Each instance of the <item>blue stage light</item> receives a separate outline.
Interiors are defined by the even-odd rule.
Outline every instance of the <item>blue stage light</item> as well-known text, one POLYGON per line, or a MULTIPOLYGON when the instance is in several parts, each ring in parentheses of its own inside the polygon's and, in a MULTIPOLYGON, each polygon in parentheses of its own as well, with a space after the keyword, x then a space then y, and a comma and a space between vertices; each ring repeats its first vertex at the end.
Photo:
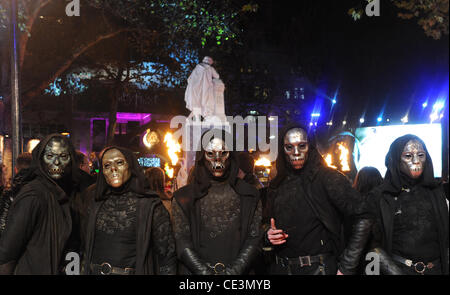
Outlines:
POLYGON ((320 113, 311 113, 311 117, 320 117, 320 113))
POLYGON ((377 120, 379 122, 383 121, 382 120, 382 117, 378 117, 377 120))

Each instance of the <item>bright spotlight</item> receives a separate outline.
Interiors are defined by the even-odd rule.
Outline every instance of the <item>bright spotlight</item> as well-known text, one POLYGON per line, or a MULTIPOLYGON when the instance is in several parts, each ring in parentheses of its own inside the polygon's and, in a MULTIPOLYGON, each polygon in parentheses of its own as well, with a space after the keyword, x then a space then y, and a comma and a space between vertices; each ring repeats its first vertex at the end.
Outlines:
POLYGON ((405 115, 402 119, 401 117, 401 122, 404 123, 408 123, 408 115, 405 115))
POLYGON ((365 121, 365 119, 364 118, 360 118, 359 122, 360 120, 360 123, 364 123, 365 121))
POLYGON ((428 104, 427 102, 424 102, 422 105, 423 108, 426 108, 428 104))
POLYGON ((382 120, 382 117, 378 117, 377 120, 379 122, 383 121, 382 120))

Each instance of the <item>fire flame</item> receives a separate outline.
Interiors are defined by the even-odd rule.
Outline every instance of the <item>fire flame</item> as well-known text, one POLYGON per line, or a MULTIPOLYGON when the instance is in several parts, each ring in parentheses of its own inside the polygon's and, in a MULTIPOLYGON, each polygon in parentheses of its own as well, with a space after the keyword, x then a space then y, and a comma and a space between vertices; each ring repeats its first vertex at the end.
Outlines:
POLYGON ((165 134, 164 140, 164 144, 165 142, 168 149, 168 153, 170 160, 171 158, 172 165, 176 165, 179 159, 177 153, 181 152, 181 146, 178 142, 174 140, 171 133, 169 132, 165 134))
POLYGON ((331 154, 327 154, 325 158, 325 160, 328 166, 334 169, 337 169, 337 167, 333 165, 332 164, 332 156, 331 154))
POLYGON ((272 166, 270 161, 266 158, 262 157, 260 158, 256 161, 255 162, 255 166, 259 166, 270 167, 272 166))
POLYGON ((343 143, 339 143, 337 144, 340 151, 340 157, 341 171, 350 171, 349 163, 348 158, 349 154, 349 150, 347 149, 343 143))
POLYGON ((172 179, 174 175, 174 168, 170 168, 168 163, 166 161, 164 168, 165 171, 169 178, 172 179))

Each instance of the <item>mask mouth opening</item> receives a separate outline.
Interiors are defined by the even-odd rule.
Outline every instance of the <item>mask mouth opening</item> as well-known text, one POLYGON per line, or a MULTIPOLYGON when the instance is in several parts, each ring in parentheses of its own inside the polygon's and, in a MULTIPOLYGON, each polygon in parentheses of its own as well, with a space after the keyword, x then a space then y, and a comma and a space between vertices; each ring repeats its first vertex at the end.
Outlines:
POLYGON ((53 176, 54 175, 60 175, 64 172, 63 171, 61 168, 57 167, 53 168, 54 167, 48 169, 49 173, 49 174, 53 176))

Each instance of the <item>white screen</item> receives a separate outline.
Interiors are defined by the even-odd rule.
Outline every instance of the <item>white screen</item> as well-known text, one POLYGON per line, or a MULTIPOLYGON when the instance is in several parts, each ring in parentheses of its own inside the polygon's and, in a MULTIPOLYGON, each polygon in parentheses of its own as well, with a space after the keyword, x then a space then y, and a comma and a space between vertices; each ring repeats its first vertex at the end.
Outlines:
POLYGON ((417 124, 413 125, 399 125, 381 126, 360 128, 356 129, 355 137, 359 140, 360 158, 359 163, 356 165, 358 169, 368 166, 376 167, 384 177, 386 172, 385 157, 389 150, 391 143, 397 138, 407 134, 412 134, 417 136, 423 140, 432 159, 435 177, 441 177, 442 167, 442 135, 441 124, 417 124))

